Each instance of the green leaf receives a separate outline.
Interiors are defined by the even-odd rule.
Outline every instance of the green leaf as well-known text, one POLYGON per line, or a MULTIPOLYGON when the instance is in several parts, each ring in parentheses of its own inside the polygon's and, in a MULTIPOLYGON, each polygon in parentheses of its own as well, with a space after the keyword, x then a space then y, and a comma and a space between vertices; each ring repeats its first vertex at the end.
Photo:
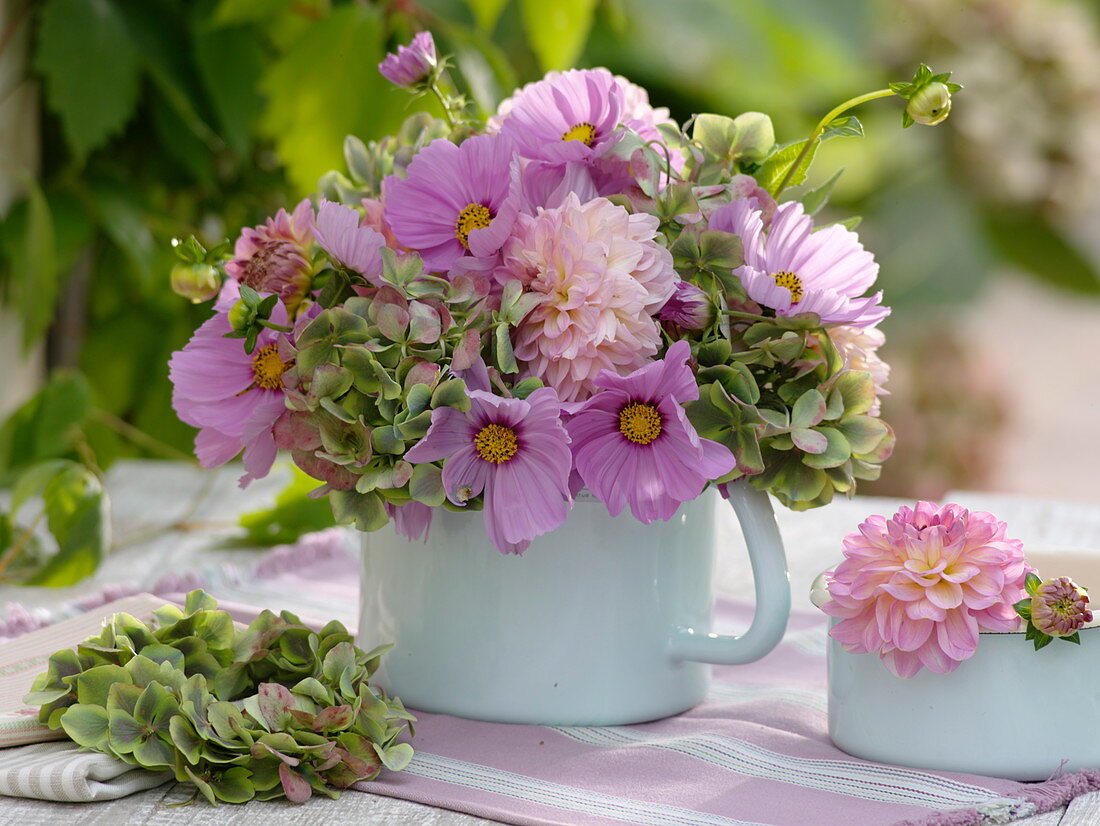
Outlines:
POLYGON ((264 52, 254 30, 245 27, 210 29, 200 27, 193 33, 195 62, 219 123, 222 137, 233 152, 242 157, 246 155, 252 143, 252 132, 263 108, 263 100, 256 88, 264 66, 264 52))
POLYGON ((294 186, 301 194, 313 191, 320 174, 343 165, 342 145, 346 135, 380 136, 396 128, 406 102, 376 70, 382 56, 382 29, 379 9, 359 2, 335 7, 327 16, 308 27, 266 71, 258 88, 268 101, 259 125, 272 140, 294 186))
POLYGON ((820 140, 825 140, 834 137, 860 137, 864 136, 864 130, 861 122, 854 116, 843 116, 835 119, 825 127, 820 140))
POLYGON ((596 0, 556 0, 550 3, 543 0, 520 0, 520 10, 531 47, 544 71, 571 69, 579 56, 586 42, 596 9, 596 0))
POLYGON ((1096 267, 1074 242, 1047 220, 1033 211, 1025 212, 998 208, 986 210, 982 216, 987 234, 997 251, 1012 264, 1032 275, 1055 286, 1088 294, 1100 294, 1100 275, 1096 267))
POLYGON ((432 464, 419 464, 414 467, 409 484, 409 493, 416 500, 430 506, 441 506, 446 498, 446 493, 441 478, 442 469, 432 464))
POLYGON ((846 463, 851 456, 852 452, 850 444, 841 431, 834 428, 821 427, 816 431, 827 438, 827 445, 824 451, 814 454, 808 454, 802 458, 803 463, 808 466, 822 469, 836 467, 846 463))
POLYGON ((237 25, 243 23, 258 23, 268 21, 286 6, 290 5, 291 0, 220 0, 210 20, 213 26, 222 26, 237 25))
POLYGON ((61 717, 61 725, 67 736, 82 747, 101 750, 108 740, 109 712, 99 705, 76 704, 68 708, 61 717))
POLYGON ((24 259, 21 269, 15 273, 15 306, 21 318, 24 348, 28 348, 45 334, 54 317, 58 288, 59 269, 57 260, 53 217, 46 196, 33 178, 26 176, 23 183, 27 188, 27 215, 24 238, 24 259))
POLYGON ((44 0, 39 13, 39 31, 35 65, 45 78, 47 104, 59 117, 66 140, 78 162, 82 162, 91 151, 100 147, 133 116, 138 100, 140 71, 140 55, 128 29, 123 15, 112 0, 44 0))
MULTIPOLYGON (((47 527, 57 543, 57 551, 43 565, 24 580, 23 584, 56 587, 70 585, 92 574, 97 569, 109 543, 109 511, 106 494, 99 479, 86 468, 73 462, 50 463, 51 473, 34 475, 36 481, 43 484, 40 494, 44 503, 47 527)), ((29 496, 29 487, 20 485, 20 497, 29 496)))
POLYGON ((1034 596, 1036 592, 1042 583, 1041 579, 1035 572, 1030 571, 1026 574, 1024 586, 1026 591, 1029 595, 1034 596))
POLYGON ((329 497, 335 519, 340 524, 354 524, 357 529, 366 532, 377 530, 386 525, 388 520, 383 501, 378 494, 373 492, 362 494, 354 491, 333 491, 329 497))
POLYGON ((497 368, 504 374, 512 374, 519 372, 519 367, 515 358, 510 336, 510 331, 507 324, 500 324, 495 328, 494 339, 494 349, 497 368))
POLYGON ((813 161, 821 140, 815 141, 802 160, 798 161, 799 156, 807 142, 805 139, 780 148, 756 171, 755 176, 761 187, 773 195, 786 177, 786 187, 796 186, 804 182, 809 168, 813 161), (787 178, 789 172, 791 177, 787 178))
POLYGON ((825 415, 826 409, 825 399, 818 390, 812 389, 801 395, 795 403, 791 412, 790 426, 794 428, 806 428, 814 426, 821 422, 825 415))
POLYGON ((834 187, 844 170, 839 168, 825 183, 818 187, 805 193, 801 199, 806 214, 811 215, 815 215, 828 201, 828 199, 834 187))
POLYGON ((130 673, 120 666, 113 664, 105 664, 88 669, 75 678, 75 683, 78 703, 106 706, 111 687, 118 683, 130 683, 130 673))
POLYGON ((466 0, 467 4, 471 9, 478 26, 486 32, 491 32, 509 0, 466 0))
POLYGON ((19 408, 0 428, 0 479, 35 463, 64 455, 72 449, 74 429, 84 423, 91 409, 89 384, 81 373, 67 370, 57 370, 52 373, 44 388, 19 408))
POLYGON ((378 744, 374 744, 375 749, 384 766, 392 771, 400 771, 407 767, 411 760, 414 754, 412 746, 406 743, 400 743, 385 749, 381 748, 378 744))

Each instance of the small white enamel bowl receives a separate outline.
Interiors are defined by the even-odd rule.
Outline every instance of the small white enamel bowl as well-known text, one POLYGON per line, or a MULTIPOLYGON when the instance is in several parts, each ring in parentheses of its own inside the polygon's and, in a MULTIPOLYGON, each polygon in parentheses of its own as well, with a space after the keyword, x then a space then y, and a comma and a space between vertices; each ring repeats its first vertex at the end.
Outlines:
MULTIPOLYGON (((1064 764, 1064 770, 1100 769, 1100 616, 1094 624, 1081 631, 1081 646, 1056 640, 1037 652, 1022 632, 981 634, 976 653, 950 674, 937 674, 924 669, 908 680, 893 676, 875 654, 849 654, 831 637, 828 643, 828 712, 830 737, 840 749, 859 758, 911 767, 989 775, 1024 781, 1045 781, 1064 764)), ((1095 593, 1100 594, 1100 551, 1042 551, 1028 548, 1028 560, 1045 577, 1068 575, 1084 587, 1094 581, 1095 593)), ((815 582, 814 603, 820 605, 827 594, 815 582)))

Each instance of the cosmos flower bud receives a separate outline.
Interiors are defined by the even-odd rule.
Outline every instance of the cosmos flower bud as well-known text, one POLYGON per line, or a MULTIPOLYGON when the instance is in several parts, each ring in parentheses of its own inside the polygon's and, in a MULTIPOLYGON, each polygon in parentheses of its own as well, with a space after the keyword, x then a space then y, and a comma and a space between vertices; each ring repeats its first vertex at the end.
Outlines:
POLYGON ((910 99, 906 110, 910 118, 916 123, 929 126, 934 126, 944 121, 949 115, 951 108, 951 92, 943 82, 934 82, 926 85, 914 94, 910 99))
POLYGON ((434 41, 430 32, 422 31, 416 34, 408 46, 399 46, 397 52, 388 54, 378 67, 381 74, 397 86, 405 88, 411 88, 429 79, 433 74, 437 65, 437 59, 434 41))
POLYGON ((1031 622, 1039 632, 1054 637, 1062 637, 1074 634, 1093 619, 1093 614, 1087 607, 1089 600, 1087 591, 1079 586, 1068 577, 1060 577, 1045 581, 1036 587, 1031 600, 1031 622))
POLYGON ((218 293, 221 286, 221 279, 217 270, 213 265, 206 263, 181 263, 174 265, 170 275, 171 289, 177 294, 188 299, 193 303, 199 303, 213 299, 218 293))

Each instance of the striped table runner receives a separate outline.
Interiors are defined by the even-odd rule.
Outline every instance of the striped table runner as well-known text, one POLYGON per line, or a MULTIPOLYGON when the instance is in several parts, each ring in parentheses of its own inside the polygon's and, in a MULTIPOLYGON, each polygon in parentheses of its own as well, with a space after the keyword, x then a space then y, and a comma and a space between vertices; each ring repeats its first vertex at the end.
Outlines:
MULTIPOLYGON (((818 612, 796 612, 783 644, 758 664, 717 668, 708 701, 686 714, 649 724, 625 727, 556 728, 485 723, 421 713, 414 745, 417 753, 408 769, 359 786, 361 790, 460 811, 507 823, 594 826, 629 823, 657 826, 852 826, 856 824, 921 824, 925 826, 964 826, 1005 823, 1062 806, 1078 795, 1100 788, 1100 772, 1077 772, 1037 785, 976 776, 915 770, 866 762, 839 752, 828 739, 825 711, 825 623, 818 612)), ((337 617, 353 622, 356 610, 354 581, 357 561, 344 552, 312 556, 309 566, 281 565, 262 569, 253 578, 222 574, 209 584, 214 594, 242 605, 226 605, 247 621, 251 606, 297 609, 304 615, 337 617)), ((41 780, 29 786, 29 776, 70 771, 77 777, 89 777, 90 767, 70 767, 61 760, 31 772, 19 787, 4 772, 41 753, 23 749, 0 751, 0 793, 43 796, 41 780)), ((730 601, 718 603, 719 625, 730 628, 746 627, 752 607, 730 601)), ((120 788, 121 779, 108 789, 88 783, 82 797, 56 798, 93 800, 120 788)), ((130 767, 117 763, 118 778, 130 767)))

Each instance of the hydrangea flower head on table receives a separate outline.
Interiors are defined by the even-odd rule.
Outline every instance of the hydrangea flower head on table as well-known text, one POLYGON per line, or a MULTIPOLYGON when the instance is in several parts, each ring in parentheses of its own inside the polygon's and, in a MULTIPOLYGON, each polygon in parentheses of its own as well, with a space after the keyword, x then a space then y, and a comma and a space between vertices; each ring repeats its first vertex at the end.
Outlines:
MULTIPOLYGON (((169 364, 180 418, 199 429, 195 449, 203 466, 218 466, 244 452, 243 485, 268 473, 279 449, 318 481, 339 519, 373 531, 391 520, 409 538, 427 537, 435 509, 481 510, 488 537, 501 552, 517 552, 564 521, 583 486, 616 514, 626 508, 643 523, 667 518, 711 484, 749 483, 796 509, 815 508, 877 476, 895 438, 877 411, 888 369, 875 353, 884 340, 877 325, 890 313, 875 285, 879 267, 849 225, 819 218, 829 187, 806 188, 807 169, 821 141, 862 132, 847 110, 872 98, 899 95, 909 100, 905 121, 928 121, 910 111, 929 82, 957 92, 946 76, 919 72, 913 82, 854 98, 830 112, 807 139, 777 145, 769 117, 700 115, 681 128, 635 84, 602 68, 556 72, 517 91, 484 123, 471 120, 429 33, 422 33, 379 66, 385 77, 418 96, 435 95, 446 119, 415 113, 394 136, 367 145, 350 136, 345 146, 349 177, 334 171, 321 180, 321 194, 242 232, 231 253, 204 249, 192 239, 177 248, 185 265, 226 274, 211 317, 169 364)), ((205 283, 179 286, 193 300, 211 294, 205 283)))

